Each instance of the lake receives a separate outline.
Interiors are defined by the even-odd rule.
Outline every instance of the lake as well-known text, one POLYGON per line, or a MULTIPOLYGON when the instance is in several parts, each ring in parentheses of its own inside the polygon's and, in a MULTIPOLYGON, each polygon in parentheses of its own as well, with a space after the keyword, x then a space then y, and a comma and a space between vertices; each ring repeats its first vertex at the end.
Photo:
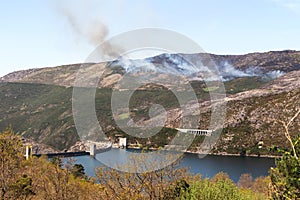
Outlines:
MULTIPOLYGON (((202 174, 202 177, 207 177, 211 178, 216 174, 221 171, 227 173, 234 182, 237 182, 241 174, 246 173, 250 173, 254 179, 260 176, 264 176, 268 175, 268 172, 271 167, 275 166, 275 162, 274 158, 250 157, 230 156, 212 155, 208 155, 205 157, 200 159, 197 154, 185 153, 183 158, 179 166, 189 167, 191 172, 195 174, 199 173, 202 174)), ((99 161, 89 156, 77 156, 75 163, 83 165, 85 169, 85 173, 90 176, 95 176, 95 168, 99 167, 104 165, 99 161)), ((132 152, 134 150, 115 149, 111 149, 108 155, 110 158, 113 157, 117 159, 124 159, 128 156, 128 152, 132 152)))

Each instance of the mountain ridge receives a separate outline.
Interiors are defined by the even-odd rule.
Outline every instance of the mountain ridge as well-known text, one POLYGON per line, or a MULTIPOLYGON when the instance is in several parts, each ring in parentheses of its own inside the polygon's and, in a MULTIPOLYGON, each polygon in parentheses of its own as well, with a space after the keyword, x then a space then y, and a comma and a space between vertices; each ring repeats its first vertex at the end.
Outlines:
MULTIPOLYGON (((270 72, 278 70, 283 73, 284 73, 300 69, 300 51, 288 50, 283 51, 273 51, 262 53, 251 53, 243 55, 218 55, 206 53, 190 54, 179 54, 177 55, 187 56, 187 60, 199 60, 199 55, 205 56, 202 58, 203 62, 207 62, 207 60, 213 60, 216 64, 216 66, 220 66, 219 69, 223 73, 222 69, 226 68, 229 64, 228 72, 233 71, 236 73, 245 73, 241 76, 250 76, 256 73, 264 74, 270 72), (251 70, 247 72, 247 69, 253 69, 251 72, 251 70)), ((43 68, 38 68, 13 72, 6 75, 0 78, 0 82, 17 82, 40 83, 44 83, 65 86, 73 86, 76 78, 76 73, 81 66, 87 67, 93 64, 91 63, 79 63, 75 64, 65 65, 60 66, 43 68), (60 74, 64 74, 65 76, 58 77, 60 74), (37 77, 42 74, 43 74, 43 77, 37 77), (67 76, 69 80, 64 80, 67 76)), ((114 70, 112 67, 106 67, 103 75, 106 77, 115 72, 122 75, 126 72, 125 69, 118 68, 114 70)), ((163 63, 166 54, 163 54, 145 59, 148 63, 149 60, 155 63, 163 63)), ((105 65, 107 66, 116 65, 117 61, 113 61, 105 65)), ((102 66, 106 63, 98 63, 102 66)), ((132 62, 139 61, 141 60, 132 60, 132 62)), ((170 56, 176 55, 178 54, 170 54, 170 56)), ((121 66, 117 64, 117 68, 121 66)))
MULTIPOLYGON (((228 74, 234 72, 235 76, 225 76, 229 79, 223 81, 226 90, 228 110, 224 130, 214 150, 215 153, 225 152, 230 153, 238 153, 245 150, 251 154, 259 153, 264 154, 273 154, 270 149, 272 145, 285 148, 288 144, 281 141, 285 139, 278 124, 274 127, 267 116, 270 109, 274 116, 276 112, 283 118, 290 116, 293 110, 298 109, 298 99, 300 99, 300 52, 289 50, 263 53, 252 53, 244 55, 212 55, 206 54, 202 59, 204 63, 208 60, 205 56, 210 56, 222 70, 228 67, 228 74), (278 70, 282 73, 275 77, 271 78, 264 75, 278 70), (266 145, 258 151, 256 143, 262 139, 266 145), (289 104, 289 110, 285 113, 284 104, 289 104)), ((4 129, 10 123, 20 135, 54 147, 59 150, 70 148, 79 140, 72 116, 72 91, 77 72, 82 64, 73 64, 48 68, 32 69, 14 72, 0 78, 0 114, 0 128, 4 129)), ((103 129, 112 140, 119 134, 126 136, 115 124, 110 109, 110 99, 112 90, 118 88, 116 83, 123 78, 124 73, 136 73, 129 70, 116 61, 108 63, 87 63, 83 64, 85 68, 94 67, 103 71, 103 76, 100 80, 96 94, 96 110, 98 119, 102 122, 103 129)), ((170 117, 164 126, 171 128, 177 128, 181 115, 176 102, 167 88, 152 85, 148 85, 135 92, 131 102, 131 116, 121 114, 117 117, 124 119, 132 118, 136 123, 143 124, 149 123, 149 107, 153 103, 161 103, 166 106, 170 117)), ((209 92, 215 91, 219 88, 208 88, 203 80, 199 78, 184 82, 184 84, 191 84, 202 106, 200 128, 207 128, 210 114, 209 92)), ((147 146, 157 144, 162 145, 169 142, 172 137, 173 131, 164 130, 164 134, 160 134, 160 138, 152 138, 148 140, 138 140, 140 144, 147 146)), ((160 55, 149 59, 159 67, 173 67, 174 63, 172 60, 162 61, 167 55, 160 55), (162 66, 165 61, 170 66, 162 66)), ((191 146, 191 150, 195 151, 203 138, 199 137, 191 146)), ((296 120, 293 130, 295 134, 300 122, 296 120)), ((136 139, 127 136, 130 143, 135 143, 136 139)), ((193 54, 189 59, 198 59, 197 55, 193 54)), ((181 63, 177 59, 175 64, 181 63)), ((181 66, 177 66, 180 72, 181 66)))

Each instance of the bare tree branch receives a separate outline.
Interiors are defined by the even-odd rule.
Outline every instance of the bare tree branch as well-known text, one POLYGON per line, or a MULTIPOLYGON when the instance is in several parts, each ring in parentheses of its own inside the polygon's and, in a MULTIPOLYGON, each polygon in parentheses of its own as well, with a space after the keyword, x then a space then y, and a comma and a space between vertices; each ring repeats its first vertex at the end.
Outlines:
POLYGON ((283 126, 285 130, 285 136, 288 140, 292 148, 293 153, 296 159, 298 159, 298 156, 296 152, 294 143, 293 142, 289 132, 289 128, 293 121, 298 117, 300 113, 300 108, 297 113, 291 118, 287 124, 286 123, 285 121, 279 120, 278 120, 283 126))

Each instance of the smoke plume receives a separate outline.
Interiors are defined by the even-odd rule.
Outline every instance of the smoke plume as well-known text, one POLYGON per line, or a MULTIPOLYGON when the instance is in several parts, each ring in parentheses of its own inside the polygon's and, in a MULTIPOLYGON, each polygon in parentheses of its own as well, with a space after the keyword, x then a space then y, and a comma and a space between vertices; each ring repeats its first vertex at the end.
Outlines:
POLYGON ((94 11, 93 4, 94 2, 91 0, 87 0, 85 1, 78 1, 75 3, 80 3, 75 6, 73 6, 71 1, 68 5, 61 3, 57 4, 56 8, 58 8, 58 10, 61 15, 66 20, 72 31, 76 36, 93 46, 96 47, 99 53, 99 58, 106 60, 119 56, 120 48, 106 41, 109 33, 109 29, 107 25, 103 21, 99 15, 99 13, 92 12, 94 11))
MULTIPOLYGON (((121 58, 115 61, 115 65, 119 65, 123 67, 125 71, 130 73, 147 72, 155 73, 160 74, 170 74, 180 76, 184 75, 194 80, 200 79, 202 80, 204 76, 206 80, 210 80, 212 81, 216 80, 229 81, 237 78, 246 77, 259 77, 268 80, 272 80, 277 78, 285 74, 285 73, 279 70, 263 71, 260 67, 250 66, 243 70, 236 68, 228 62, 219 63, 216 67, 219 75, 219 79, 214 79, 217 77, 208 77, 209 71, 208 67, 204 65, 199 62, 196 67, 192 65, 183 59, 180 55, 176 54, 161 54, 161 55, 144 59, 132 60, 121 58)), ((191 57, 192 55, 188 55, 191 57)), ((200 60, 200 58, 197 59, 200 60)))

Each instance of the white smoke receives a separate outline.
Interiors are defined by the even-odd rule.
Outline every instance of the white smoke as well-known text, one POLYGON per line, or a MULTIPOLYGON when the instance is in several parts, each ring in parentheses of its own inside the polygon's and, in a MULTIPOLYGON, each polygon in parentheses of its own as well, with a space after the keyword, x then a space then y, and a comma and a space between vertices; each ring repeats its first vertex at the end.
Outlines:
MULTIPOLYGON (((201 79, 205 76, 208 81, 218 80, 216 79, 211 79, 207 78, 209 73, 209 69, 204 65, 202 65, 199 61, 199 65, 196 67, 190 64, 184 59, 182 57, 175 54, 162 54, 162 55, 150 58, 135 60, 131 60, 122 56, 118 61, 118 64, 124 68, 127 73, 134 73, 145 72, 165 74, 170 74, 180 76, 184 75, 188 77, 193 80, 201 79)), ((285 74, 285 73, 279 70, 270 71, 265 73, 258 67, 251 66, 243 70, 235 68, 235 67, 227 62, 225 62, 217 66, 219 77, 222 81, 228 81, 232 80, 236 78, 247 77, 260 77, 268 80, 272 80, 277 78, 285 74)))
POLYGON ((236 78, 247 77, 260 77, 265 79, 272 80, 277 78, 285 74, 285 73, 279 70, 270 71, 265 73, 260 69, 262 68, 251 66, 249 67, 244 70, 241 70, 233 67, 233 65, 232 65, 227 62, 226 61, 223 65, 219 65, 218 68, 220 73, 220 77, 222 80, 223 81, 228 81, 236 78))
POLYGON ((271 79, 272 80, 280 77, 284 75, 285 73, 279 70, 274 70, 276 71, 273 71, 266 73, 266 77, 271 79))
POLYGON ((163 72, 159 69, 161 68, 156 67, 153 63, 149 62, 145 62, 147 61, 141 59, 139 60, 132 60, 124 56, 118 58, 118 64, 122 66, 125 70, 127 73, 131 73, 146 72, 154 73, 163 72))
POLYGON ((220 77, 222 81, 226 81, 230 80, 234 78, 240 77, 244 77, 251 76, 246 72, 244 72, 235 68, 230 64, 227 62, 226 62, 222 65, 217 66, 220 74, 220 77))

